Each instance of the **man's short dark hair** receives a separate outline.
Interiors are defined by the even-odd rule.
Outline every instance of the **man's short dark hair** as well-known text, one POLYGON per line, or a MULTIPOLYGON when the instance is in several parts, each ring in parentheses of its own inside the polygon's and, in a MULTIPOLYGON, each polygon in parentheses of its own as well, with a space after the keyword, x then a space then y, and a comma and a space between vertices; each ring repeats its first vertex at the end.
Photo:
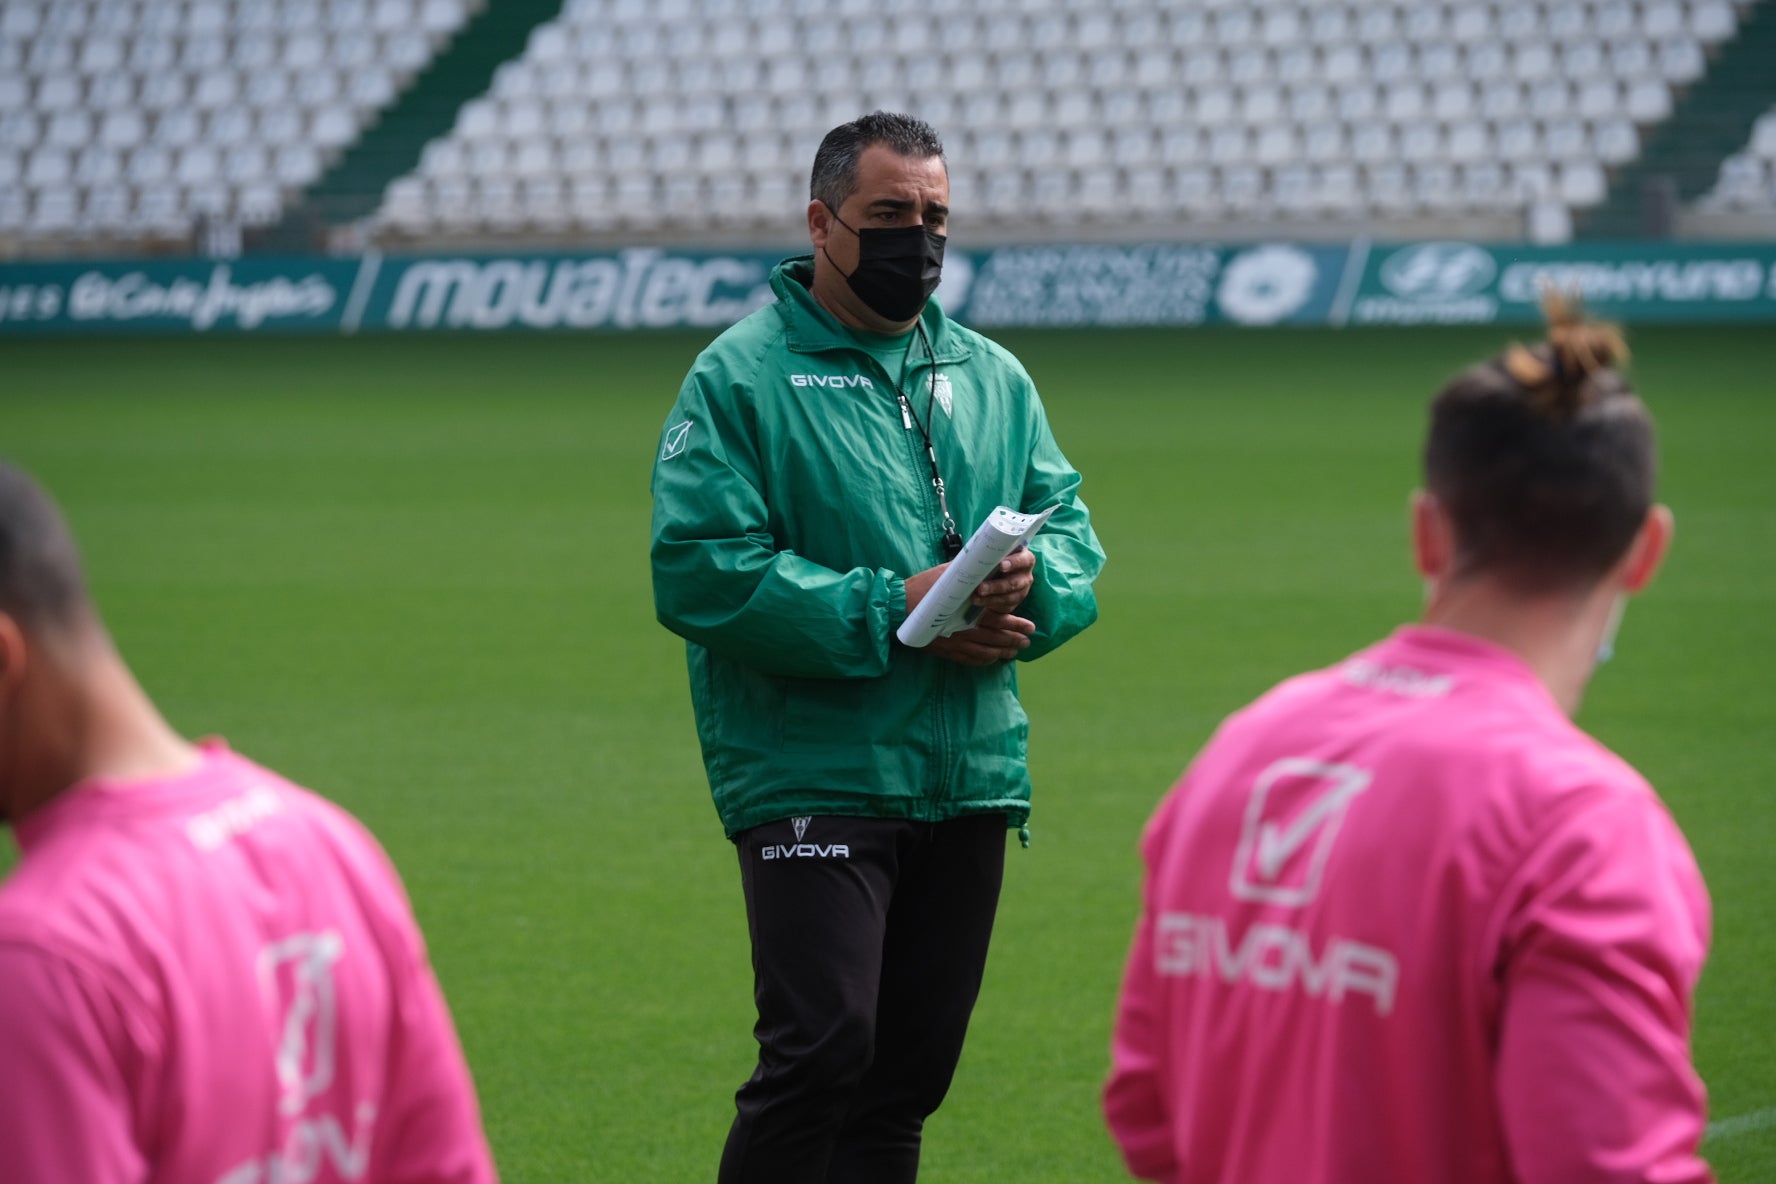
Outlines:
POLYGON ((64 629, 90 620, 91 608, 78 554, 71 532, 53 501, 30 477, 14 466, 0 460, 0 612, 10 616, 28 631, 64 629))
POLYGON ((821 201, 836 212, 856 190, 859 158, 865 149, 876 144, 885 145, 901 156, 943 159, 944 151, 940 137, 929 124, 913 116, 877 110, 856 120, 833 128, 824 138, 815 155, 810 184, 810 199, 821 201))
POLYGON ((1527 592, 1542 592, 1594 582, 1626 553, 1652 504, 1657 468, 1652 418, 1614 364, 1627 353, 1615 328, 1585 321, 1575 306, 1552 294, 1546 299, 1550 322, 1549 341, 1532 347, 1518 346, 1457 376, 1435 398, 1423 457, 1427 486, 1450 512, 1460 549, 1456 566, 1463 572, 1489 571, 1527 592))

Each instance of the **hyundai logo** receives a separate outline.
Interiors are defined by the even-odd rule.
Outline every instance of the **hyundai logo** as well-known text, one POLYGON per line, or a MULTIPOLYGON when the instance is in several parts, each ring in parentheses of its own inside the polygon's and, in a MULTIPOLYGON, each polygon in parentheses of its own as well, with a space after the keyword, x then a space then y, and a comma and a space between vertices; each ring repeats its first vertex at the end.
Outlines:
POLYGON ((1401 249, 1387 258, 1380 267, 1379 278, 1389 291, 1400 297, 1422 300, 1444 300, 1474 295, 1486 289, 1496 276, 1497 268, 1490 252, 1471 244, 1455 242, 1429 242, 1401 249))

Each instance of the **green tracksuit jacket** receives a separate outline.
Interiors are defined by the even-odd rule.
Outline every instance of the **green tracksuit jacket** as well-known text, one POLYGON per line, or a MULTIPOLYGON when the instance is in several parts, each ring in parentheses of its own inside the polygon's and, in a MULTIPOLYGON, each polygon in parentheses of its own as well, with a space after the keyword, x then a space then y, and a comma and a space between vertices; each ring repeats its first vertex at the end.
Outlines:
POLYGON ((933 301, 922 316, 938 378, 917 332, 893 338, 850 331, 819 306, 810 294, 811 256, 779 264, 771 279, 778 300, 725 331, 696 360, 665 423, 653 474, 652 571, 658 620, 686 640, 691 690, 704 761, 718 812, 728 835, 774 819, 820 814, 927 820, 998 811, 1019 827, 1029 814, 1025 715, 1018 701, 1014 662, 971 669, 904 646, 892 636, 905 617, 904 578, 943 562, 941 519, 921 433, 905 421, 896 395, 901 388, 931 433, 952 514, 964 538, 999 504, 1029 512, 1060 505, 1033 543, 1035 586, 1018 612, 1038 627, 1022 661, 1041 657, 1095 621, 1093 583, 1105 559, 1077 491, 1081 479, 1056 446, 1032 380, 1013 356, 983 336, 949 321, 933 301))

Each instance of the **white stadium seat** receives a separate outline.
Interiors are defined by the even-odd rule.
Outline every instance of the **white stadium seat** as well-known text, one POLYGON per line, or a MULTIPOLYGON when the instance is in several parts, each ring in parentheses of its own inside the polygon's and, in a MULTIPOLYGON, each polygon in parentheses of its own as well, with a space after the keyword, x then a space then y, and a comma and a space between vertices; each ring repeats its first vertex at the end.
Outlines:
POLYGON ((1593 134, 1596 156, 1603 164, 1611 166, 1620 165, 1632 160, 1638 155, 1640 147, 1639 137, 1632 121, 1623 116, 1605 117, 1595 124, 1593 134))
POLYGON ((173 155, 168 149, 156 144, 146 144, 131 152, 126 163, 126 176, 131 184, 139 188, 161 186, 172 178, 173 155))
POLYGON ((189 107, 176 107, 162 112, 155 122, 152 135, 155 142, 170 148, 178 148, 196 142, 204 135, 203 117, 196 109, 189 107))
POLYGON ((88 225, 98 232, 114 232, 123 230, 128 226, 132 215, 135 199, 134 191, 127 186, 113 185, 89 190, 84 213, 88 225))
POLYGON ((32 85, 23 74, 9 71, 0 71, 0 112, 27 110, 31 103, 32 95, 32 85))
POLYGON ((29 153, 24 173, 24 182, 27 187, 39 190, 54 189, 69 186, 73 176, 73 158, 71 152, 65 148, 41 146, 29 153))
POLYGON ((41 76, 36 89, 33 106, 41 112, 51 113, 80 108, 84 94, 84 81, 79 75, 71 72, 59 72, 41 76))
POLYGON ((1727 0, 1701 0, 1690 9, 1689 31, 1703 43, 1716 43, 1732 37, 1737 31, 1737 18, 1732 4, 1727 0))
POLYGON ((1447 141, 1448 158, 1456 163, 1471 164, 1492 160, 1496 157, 1490 124, 1473 121, 1456 123, 1450 126, 1447 141))
POLYGON ((1562 199, 1570 208, 1587 208, 1599 204, 1607 194, 1607 182, 1602 169, 1596 163, 1580 162, 1563 165, 1560 172, 1559 191, 1562 199))
POLYGON ((24 154, 16 149, 0 149, 0 190, 18 186, 22 183, 24 172, 24 154))
POLYGON ((229 148, 224 158, 223 173, 224 179, 237 188, 244 188, 270 175, 272 171, 271 152, 266 146, 256 143, 241 143, 229 148))
POLYGON ((1568 161, 1581 160, 1590 155, 1590 142, 1588 130, 1582 121, 1569 118, 1549 120, 1544 126, 1544 139, 1547 155, 1555 161, 1568 161))
POLYGON ((1639 30, 1635 5, 1628 0, 1605 0, 1597 6, 1593 29, 1594 35, 1605 40, 1617 40, 1637 34, 1639 30))
POLYGON ((1684 85, 1700 79, 1706 70, 1706 57, 1698 41, 1690 37, 1685 36, 1669 40, 1660 45, 1657 54, 1659 74, 1669 83, 1675 85, 1684 85))
POLYGON ((221 160, 216 150, 204 144, 196 144, 181 150, 178 154, 174 177, 180 184, 189 187, 210 185, 221 177, 221 160))
POLYGON ((274 149, 301 143, 307 135, 307 124, 306 113, 300 108, 282 105, 262 108, 257 121, 258 135, 261 141, 274 149))
POLYGON ((1776 160, 1776 110, 1760 116, 1754 125, 1749 147, 1753 154, 1767 160, 1776 160))
POLYGON ((1750 212, 1764 218, 1776 218, 1776 106, 1756 119, 1745 147, 1723 160, 1714 186, 1698 203, 1706 209, 1750 212))
POLYGON ((1672 108, 1672 99, 1669 87, 1661 79, 1645 78, 1631 84, 1627 92, 1625 103, 1626 114, 1638 123, 1649 124, 1661 121, 1670 115, 1672 108))

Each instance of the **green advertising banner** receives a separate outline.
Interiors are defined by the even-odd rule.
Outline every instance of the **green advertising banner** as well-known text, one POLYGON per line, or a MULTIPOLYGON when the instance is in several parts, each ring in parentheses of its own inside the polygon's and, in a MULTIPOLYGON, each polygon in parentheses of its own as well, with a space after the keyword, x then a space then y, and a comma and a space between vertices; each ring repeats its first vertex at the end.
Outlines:
MULTIPOLYGON (((1440 241, 1396 244, 1052 244, 949 251, 938 299, 952 316, 980 327, 1379 325, 1535 323, 1544 285, 1580 293, 1596 314, 1630 323, 1776 320, 1776 244, 1611 244, 1547 247, 1440 241)), ((0 336, 79 333, 460 332, 722 328, 772 300, 767 277, 780 256, 773 252, 697 252, 636 248, 606 253, 265 258, 0 264, 0 336)))
MULTIPOLYGON (((1184 244, 1120 246, 1072 245, 1002 248, 985 252, 948 251, 938 298, 950 316, 982 327, 1325 323, 1349 250, 1345 247, 1300 247, 1280 244, 1237 249, 1184 244)), ((607 255, 580 257, 542 256, 370 259, 374 277, 357 285, 369 293, 360 319, 347 312, 347 327, 418 330, 622 329, 668 327, 724 327, 773 299, 767 282, 777 254, 687 254, 640 248, 607 255)))
POLYGON ((680 328, 724 328, 773 299, 767 277, 780 256, 768 253, 696 254, 638 247, 610 254, 581 256, 367 257, 360 287, 367 294, 362 312, 349 310, 345 328, 409 331, 680 328))
POLYGON ((959 283, 946 256, 945 285, 938 291, 947 311, 970 324, 982 327, 1068 327, 1326 324, 1346 263, 1349 248, 1276 243, 1234 248, 1203 244, 1053 245, 1002 248, 969 256, 967 280, 959 283))
POLYGON ((139 261, 0 265, 0 334, 285 331, 338 330, 352 283, 362 270, 359 259, 139 261))
POLYGON ((1357 280, 1333 309, 1332 324, 1385 325, 1532 323, 1540 320, 1539 302, 1545 286, 1581 295, 1593 314, 1627 323, 1714 322, 1776 320, 1776 244, 1605 244, 1553 247, 1491 246, 1455 241, 1353 247, 1349 271, 1357 280))

